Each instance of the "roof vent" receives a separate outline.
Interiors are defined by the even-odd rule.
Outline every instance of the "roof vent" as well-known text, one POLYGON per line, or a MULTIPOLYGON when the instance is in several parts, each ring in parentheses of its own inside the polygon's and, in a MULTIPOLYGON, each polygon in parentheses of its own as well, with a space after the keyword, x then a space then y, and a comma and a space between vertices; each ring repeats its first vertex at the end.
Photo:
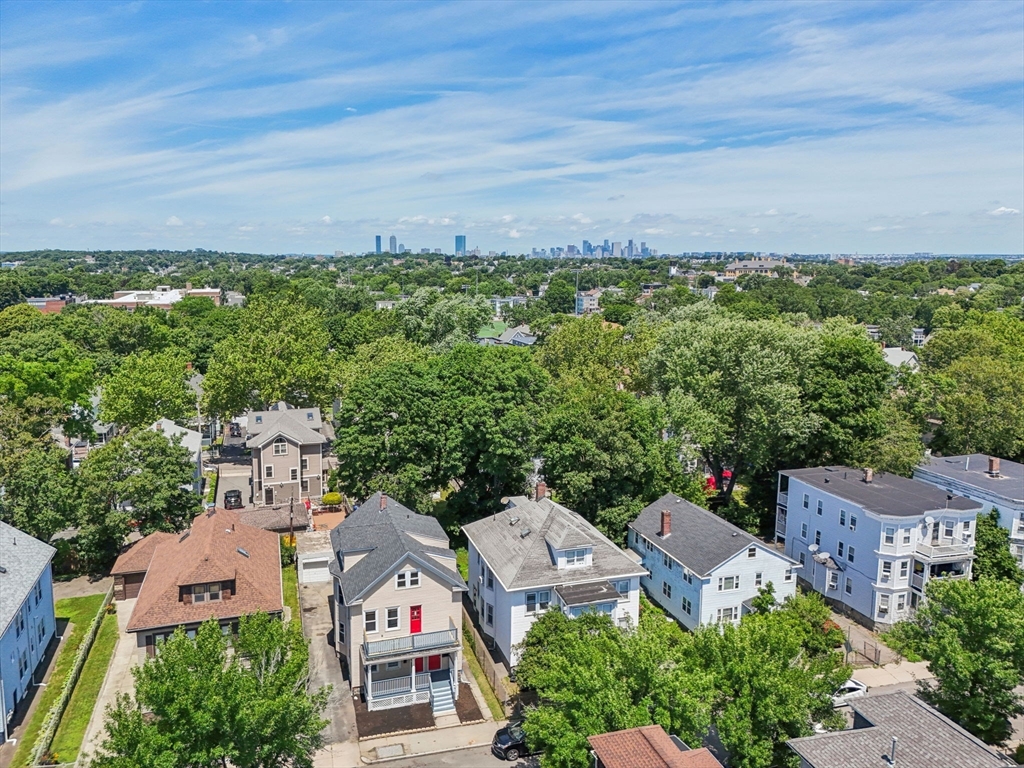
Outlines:
POLYGON ((0 566, 0 574, 5 574, 8 572, 7 571, 6 567, 2 566, 0 566))
POLYGON ((179 543, 181 543, 189 537, 191 531, 187 529, 179 538, 179 543))
POLYGON ((520 517, 516 516, 510 519, 509 524, 511 526, 515 526, 519 521, 520 523, 520 517))
POLYGON ((520 537, 524 539, 531 533, 531 529, 527 527, 527 528, 522 529, 520 533, 520 537))
POLYGON ((243 548, 239 547, 235 549, 238 553, 248 558, 250 557, 248 551, 243 548))

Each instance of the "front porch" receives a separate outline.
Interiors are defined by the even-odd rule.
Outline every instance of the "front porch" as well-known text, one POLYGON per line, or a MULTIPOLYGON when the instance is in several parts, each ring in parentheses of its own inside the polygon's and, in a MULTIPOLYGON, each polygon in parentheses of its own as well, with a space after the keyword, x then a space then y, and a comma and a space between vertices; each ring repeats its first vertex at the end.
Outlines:
POLYGON ((373 711, 423 704, 429 704, 434 715, 454 710, 458 692, 459 681, 457 672, 459 660, 456 652, 392 661, 385 664, 366 664, 363 671, 365 683, 363 691, 367 709, 373 711))

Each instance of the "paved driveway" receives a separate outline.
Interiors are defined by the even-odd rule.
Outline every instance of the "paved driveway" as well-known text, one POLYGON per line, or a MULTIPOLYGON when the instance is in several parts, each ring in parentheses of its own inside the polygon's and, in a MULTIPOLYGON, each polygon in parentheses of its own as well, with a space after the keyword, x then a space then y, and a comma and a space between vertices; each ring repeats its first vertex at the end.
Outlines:
POLYGON ((355 714, 349 683, 343 679, 340 664, 329 641, 333 641, 333 621, 329 602, 333 587, 333 582, 299 585, 299 594, 304 635, 310 639, 310 676, 311 688, 315 689, 325 685, 333 686, 325 715, 329 723, 323 734, 326 744, 356 741, 355 714))
POLYGON ((245 458, 222 460, 217 466, 219 475, 217 493, 217 506, 224 507, 224 494, 229 490, 236 490, 240 491, 243 504, 247 508, 252 506, 251 501, 251 486, 250 482, 251 472, 251 463, 245 458))

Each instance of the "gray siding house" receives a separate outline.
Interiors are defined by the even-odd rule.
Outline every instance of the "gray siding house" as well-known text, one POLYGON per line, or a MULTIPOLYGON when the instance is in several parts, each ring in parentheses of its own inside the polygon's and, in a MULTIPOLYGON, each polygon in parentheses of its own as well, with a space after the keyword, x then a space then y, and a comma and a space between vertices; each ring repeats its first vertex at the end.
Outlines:
POLYGON ((325 490, 327 469, 323 455, 329 440, 324 433, 325 427, 318 407, 296 408, 282 402, 265 411, 248 412, 247 417, 247 432, 246 447, 251 450, 253 503, 257 505, 272 505, 286 503, 291 499, 319 499, 325 490))

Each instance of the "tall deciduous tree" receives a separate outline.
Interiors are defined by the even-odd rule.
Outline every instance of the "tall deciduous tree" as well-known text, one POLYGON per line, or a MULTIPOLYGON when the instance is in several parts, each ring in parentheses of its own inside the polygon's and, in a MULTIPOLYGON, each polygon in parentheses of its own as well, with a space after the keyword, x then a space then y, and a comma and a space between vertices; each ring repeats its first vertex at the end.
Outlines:
POLYGON ((329 338, 322 313, 299 301, 254 299, 243 309, 238 332, 217 344, 204 383, 205 411, 231 416, 249 409, 260 409, 280 400, 299 406, 317 405, 325 408, 334 397, 329 349, 329 338))
POLYGON ((329 690, 308 691, 308 648, 296 621, 285 624, 264 614, 241 618, 232 656, 228 654, 227 641, 215 620, 202 624, 193 640, 180 629, 162 646, 160 653, 135 670, 135 696, 120 694, 114 706, 107 708, 106 739, 91 765, 95 768, 245 768, 311 767, 314 752, 322 745, 321 731, 327 723, 322 717, 329 690))
POLYGON ((187 384, 188 368, 183 353, 176 351, 153 353, 144 351, 127 356, 111 375, 104 380, 100 402, 100 417, 103 421, 116 424, 124 430, 148 426, 161 418, 179 422, 195 416, 197 407, 196 396, 187 384))
POLYGON ((1024 584, 1024 569, 1019 568, 1010 548, 1009 530, 1000 526, 1000 514, 995 508, 986 513, 978 515, 976 526, 975 560, 972 566, 972 575, 975 580, 987 578, 1008 580, 1018 585, 1024 584))
POLYGON ((15 462, 5 468, 6 462, 0 465, 0 519, 45 542, 49 541, 54 534, 77 524, 81 505, 77 478, 68 468, 68 452, 51 442, 39 442, 33 448, 17 455, 15 462))
POLYGON ((1013 581, 983 577, 978 580, 932 580, 927 587, 927 602, 920 607, 911 621, 899 624, 892 630, 896 640, 928 659, 928 667, 936 681, 919 683, 920 696, 976 736, 991 744, 1005 744, 1012 732, 1011 719, 1024 713, 1024 698, 1013 689, 1024 684, 1024 595, 1013 581))

